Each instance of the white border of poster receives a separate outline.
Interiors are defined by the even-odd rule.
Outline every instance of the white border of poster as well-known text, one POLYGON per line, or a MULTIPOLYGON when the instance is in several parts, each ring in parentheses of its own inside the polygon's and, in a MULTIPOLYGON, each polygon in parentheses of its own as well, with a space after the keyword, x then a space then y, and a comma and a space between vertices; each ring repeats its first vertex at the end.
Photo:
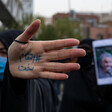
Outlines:
POLYGON ((106 49, 110 48, 112 52, 112 39, 105 39, 103 40, 99 40, 93 41, 93 51, 95 66, 96 74, 97 84, 100 85, 107 85, 112 84, 112 77, 100 78, 99 77, 98 63, 97 60, 98 60, 97 57, 97 48, 100 52, 100 48, 101 50, 102 48, 106 49))

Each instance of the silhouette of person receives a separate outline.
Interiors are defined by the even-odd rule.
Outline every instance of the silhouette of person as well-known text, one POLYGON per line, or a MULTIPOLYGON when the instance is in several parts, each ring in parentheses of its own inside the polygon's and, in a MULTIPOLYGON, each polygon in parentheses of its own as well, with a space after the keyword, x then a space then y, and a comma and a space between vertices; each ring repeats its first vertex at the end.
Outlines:
POLYGON ((104 112, 112 112, 112 87, 111 85, 99 86, 97 85, 95 69, 93 58, 92 43, 93 40, 91 39, 85 39, 81 41, 78 47, 81 48, 85 49, 86 53, 86 56, 84 57, 79 57, 78 59, 78 63, 80 63, 81 67, 78 71, 74 71, 68 72, 69 77, 65 82, 64 92, 60 108, 60 112, 97 112, 95 111, 104 112))
POLYGON ((19 36, 22 32, 23 31, 12 29, 8 30, 6 30, 2 32, 0 32, 0 111, 1 109, 1 98, 2 94, 3 82, 3 78, 6 64, 7 60, 8 50, 8 48, 17 36, 19 36))

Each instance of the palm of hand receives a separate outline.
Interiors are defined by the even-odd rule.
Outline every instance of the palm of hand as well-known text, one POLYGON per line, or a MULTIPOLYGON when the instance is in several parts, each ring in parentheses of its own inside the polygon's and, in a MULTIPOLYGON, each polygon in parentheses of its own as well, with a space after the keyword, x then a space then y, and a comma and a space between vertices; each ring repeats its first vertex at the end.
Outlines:
POLYGON ((10 71, 13 76, 18 78, 31 79, 42 77, 40 78, 58 79, 65 79, 68 77, 64 72, 72 70, 76 70, 79 69, 79 64, 75 63, 61 63, 51 62, 51 61, 68 58, 83 56, 85 55, 85 51, 81 49, 63 49, 61 48, 73 46, 78 44, 78 40, 74 39, 68 39, 52 41, 29 41, 29 40, 35 33, 38 30, 40 23, 37 19, 36 21, 32 23, 29 27, 23 34, 18 37, 17 36, 17 40, 25 42, 27 42, 27 44, 22 44, 15 42, 14 41, 10 47, 9 46, 8 55, 9 65, 10 71))

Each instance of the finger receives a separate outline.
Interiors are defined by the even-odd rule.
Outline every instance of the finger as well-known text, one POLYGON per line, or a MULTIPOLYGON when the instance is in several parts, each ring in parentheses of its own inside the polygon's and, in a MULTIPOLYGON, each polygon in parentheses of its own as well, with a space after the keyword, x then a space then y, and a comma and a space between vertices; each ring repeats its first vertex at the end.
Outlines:
POLYGON ((81 49, 63 49, 61 50, 60 50, 49 52, 43 54, 41 58, 43 60, 41 61, 46 61, 59 60, 69 58, 71 58, 76 57, 74 58, 85 56, 86 54, 85 50, 81 49))
POLYGON ((48 41, 46 41, 42 42, 43 47, 45 51, 53 50, 58 49, 60 49, 66 47, 70 47, 75 46, 79 44, 79 40, 75 39, 62 39, 62 40, 48 41), (51 46, 52 46, 52 47, 51 48, 51 46))
POLYGON ((47 72, 40 72, 40 78, 45 78, 59 80, 63 80, 68 78, 68 75, 64 73, 59 73, 49 72, 45 71, 47 72))
POLYGON ((56 72, 66 72, 74 70, 78 70, 80 67, 81 66, 77 63, 60 63, 52 62, 49 62, 42 64, 42 67, 43 71, 47 71, 56 72))
POLYGON ((39 21, 38 19, 34 21, 22 34, 15 39, 23 42, 28 42, 28 40, 29 40, 33 37, 31 36, 35 36, 34 35, 37 31, 39 29, 40 23, 40 19, 39 21))

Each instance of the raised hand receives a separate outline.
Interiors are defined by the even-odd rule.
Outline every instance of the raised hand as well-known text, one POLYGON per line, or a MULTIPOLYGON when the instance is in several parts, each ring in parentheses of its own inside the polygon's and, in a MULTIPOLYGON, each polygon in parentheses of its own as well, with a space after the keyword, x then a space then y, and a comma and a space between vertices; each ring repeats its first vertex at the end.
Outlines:
POLYGON ((79 41, 75 39, 67 39, 51 41, 32 41, 30 40, 32 37, 37 31, 40 25, 40 21, 39 20, 35 20, 21 35, 16 38, 16 39, 9 48, 8 52, 9 68, 11 73, 13 77, 27 79, 43 78, 56 79, 67 79, 68 77, 64 72, 70 71, 73 70, 78 70, 80 67, 80 65, 76 63, 62 63, 54 62, 52 61, 68 58, 76 58, 81 56, 85 56, 85 51, 82 49, 62 49, 65 47, 69 47, 74 46, 79 44, 79 41))

